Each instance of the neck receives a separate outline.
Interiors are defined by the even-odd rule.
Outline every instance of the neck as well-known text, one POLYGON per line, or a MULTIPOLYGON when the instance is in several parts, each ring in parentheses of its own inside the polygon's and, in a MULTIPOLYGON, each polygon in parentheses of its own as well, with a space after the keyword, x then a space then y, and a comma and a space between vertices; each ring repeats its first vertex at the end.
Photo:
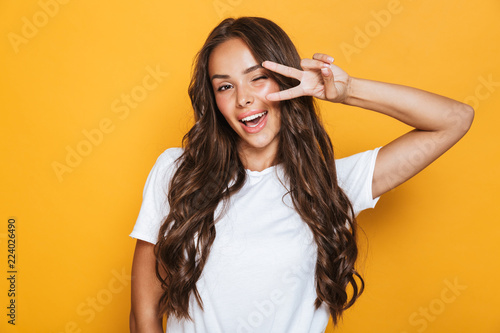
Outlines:
POLYGON ((238 151, 241 160, 245 168, 251 171, 262 171, 276 164, 276 160, 277 144, 276 144, 262 148, 246 147, 242 144, 240 144, 238 151))

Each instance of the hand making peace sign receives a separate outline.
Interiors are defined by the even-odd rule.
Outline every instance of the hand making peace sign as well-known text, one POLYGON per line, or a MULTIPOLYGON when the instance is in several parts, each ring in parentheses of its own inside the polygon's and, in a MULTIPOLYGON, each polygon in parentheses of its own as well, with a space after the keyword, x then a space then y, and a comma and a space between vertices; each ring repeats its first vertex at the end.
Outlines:
POLYGON ((333 58, 325 54, 315 53, 312 59, 302 59, 301 63, 302 71, 295 68, 290 67, 270 61, 264 61, 261 65, 265 68, 288 77, 294 78, 300 81, 299 85, 289 89, 267 95, 266 98, 271 101, 277 101, 286 100, 308 95, 332 102, 343 102, 347 96, 350 78, 348 74, 339 67, 333 64, 333 58))

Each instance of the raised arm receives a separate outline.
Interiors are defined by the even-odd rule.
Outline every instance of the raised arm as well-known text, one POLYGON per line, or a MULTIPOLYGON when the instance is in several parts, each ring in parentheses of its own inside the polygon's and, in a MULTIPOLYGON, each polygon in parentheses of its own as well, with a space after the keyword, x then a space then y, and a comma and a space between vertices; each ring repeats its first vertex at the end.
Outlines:
POLYGON ((284 100, 305 95, 310 95, 322 99, 372 110, 395 118, 415 128, 411 131, 389 143, 380 150, 376 162, 372 190, 373 198, 377 197, 402 183, 418 173, 451 147, 468 131, 474 116, 474 111, 469 105, 438 95, 418 89, 405 86, 361 79, 351 77, 337 66, 333 64, 333 59, 327 55, 317 53, 310 59, 303 59, 301 63, 303 71, 267 61, 263 62, 263 67, 283 75, 296 78, 301 81, 299 86, 266 96, 270 100, 284 100))
POLYGON ((416 128, 381 148, 377 157, 373 180, 372 193, 374 198, 379 196, 404 182, 422 170, 450 148, 467 132, 473 120, 474 112, 471 106, 445 97, 410 87, 360 79, 351 78, 348 87, 348 92, 344 103, 350 105, 376 111, 385 114, 416 128))
POLYGON ((155 268, 156 258, 154 254, 154 245, 150 243, 141 240, 137 240, 132 267, 131 294, 130 333, 163 333, 162 321, 158 316, 158 302, 162 293, 160 284, 156 277, 155 268))

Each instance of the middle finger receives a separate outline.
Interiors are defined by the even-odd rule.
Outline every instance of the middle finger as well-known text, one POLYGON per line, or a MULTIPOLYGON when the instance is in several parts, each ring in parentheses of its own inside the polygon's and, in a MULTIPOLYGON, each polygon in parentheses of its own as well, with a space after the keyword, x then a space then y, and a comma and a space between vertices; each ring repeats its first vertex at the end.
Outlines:
POLYGON ((319 60, 305 58, 301 60, 301 67, 305 70, 316 69, 320 70, 322 68, 326 67, 330 67, 330 64, 319 60))
POLYGON ((302 77, 302 71, 298 70, 298 69, 290 67, 270 61, 264 61, 262 64, 263 67, 275 72, 283 75, 289 77, 294 78, 300 81, 302 77))

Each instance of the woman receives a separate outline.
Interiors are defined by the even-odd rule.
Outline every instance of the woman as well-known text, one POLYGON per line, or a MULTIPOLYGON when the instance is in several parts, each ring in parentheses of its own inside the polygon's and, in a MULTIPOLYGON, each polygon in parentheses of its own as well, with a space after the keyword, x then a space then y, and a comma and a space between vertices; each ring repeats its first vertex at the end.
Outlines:
POLYGON ((130 322, 131 332, 162 332, 162 315, 168 316, 166 332, 324 332, 331 314, 334 324, 362 293, 364 282, 354 267, 357 255, 355 217, 361 210, 373 207, 381 195, 412 177, 451 147, 466 133, 473 119, 473 108, 457 101, 409 87, 354 78, 335 65, 331 56, 317 53, 310 59, 301 60, 292 42, 276 24, 263 18, 244 17, 222 21, 211 33, 197 56, 189 91, 196 122, 184 138, 184 148, 167 149, 158 159, 147 179, 141 210, 131 237, 138 238, 132 268, 132 304, 130 322), (313 97, 372 110, 395 118, 416 128, 383 147, 335 161, 331 142, 319 119, 313 97))

